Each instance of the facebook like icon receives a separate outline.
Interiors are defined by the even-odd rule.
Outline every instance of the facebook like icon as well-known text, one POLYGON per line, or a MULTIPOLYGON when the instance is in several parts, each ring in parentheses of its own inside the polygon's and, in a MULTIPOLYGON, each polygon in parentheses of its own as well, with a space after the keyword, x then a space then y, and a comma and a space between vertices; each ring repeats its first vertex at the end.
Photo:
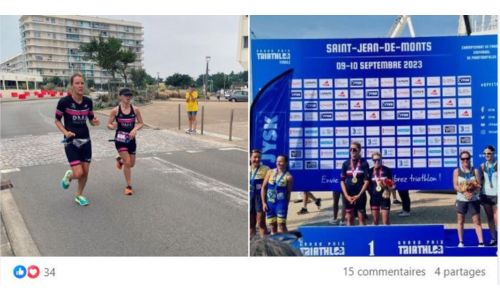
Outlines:
POLYGON ((13 271, 15 277, 19 279, 21 279, 25 277, 27 273, 25 267, 21 265, 19 265, 15 267, 13 271))

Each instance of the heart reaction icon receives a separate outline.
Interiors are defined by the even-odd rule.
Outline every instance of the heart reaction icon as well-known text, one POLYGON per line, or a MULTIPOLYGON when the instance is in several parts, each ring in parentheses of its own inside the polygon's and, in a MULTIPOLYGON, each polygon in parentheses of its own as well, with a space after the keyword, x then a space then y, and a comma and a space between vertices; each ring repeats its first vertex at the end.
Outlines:
POLYGON ((34 265, 32 265, 28 267, 28 274, 27 274, 29 278, 34 279, 38 277, 40 273, 38 266, 34 265))

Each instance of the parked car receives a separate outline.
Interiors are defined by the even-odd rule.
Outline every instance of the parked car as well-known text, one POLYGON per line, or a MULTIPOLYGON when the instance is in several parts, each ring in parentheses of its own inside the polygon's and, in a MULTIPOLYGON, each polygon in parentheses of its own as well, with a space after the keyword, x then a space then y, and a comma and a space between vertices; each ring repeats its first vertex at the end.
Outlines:
POLYGON ((239 101, 247 102, 248 100, 248 92, 246 91, 233 91, 230 95, 228 99, 228 101, 236 102, 239 101))

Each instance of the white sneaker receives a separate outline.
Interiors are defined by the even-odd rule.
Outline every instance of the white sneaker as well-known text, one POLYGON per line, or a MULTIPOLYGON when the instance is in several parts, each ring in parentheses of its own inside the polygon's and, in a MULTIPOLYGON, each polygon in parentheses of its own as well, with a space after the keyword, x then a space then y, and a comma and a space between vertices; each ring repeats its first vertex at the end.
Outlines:
POLYGON ((410 213, 405 211, 400 211, 402 212, 398 213, 398 216, 401 217, 409 217, 410 215, 410 213))
POLYGON ((329 223, 333 225, 339 225, 340 221, 339 219, 332 219, 334 218, 330 219, 329 223))
POLYGON ((480 243, 479 242, 478 247, 485 247, 484 243, 480 243))
POLYGON ((193 130, 192 129, 191 134, 197 134, 197 131, 195 130, 193 130))
POLYGON ((187 129, 186 128, 185 133, 190 134, 191 134, 192 130, 191 132, 191 129, 187 129))
POLYGON ((460 243, 456 246, 459 248, 463 248, 464 246, 463 242, 458 242, 460 243))

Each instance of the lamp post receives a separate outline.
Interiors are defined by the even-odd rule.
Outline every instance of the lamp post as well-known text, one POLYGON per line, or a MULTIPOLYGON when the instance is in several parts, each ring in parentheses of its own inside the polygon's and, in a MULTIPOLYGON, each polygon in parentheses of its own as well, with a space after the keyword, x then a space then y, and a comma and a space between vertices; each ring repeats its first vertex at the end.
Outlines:
POLYGON ((207 92, 208 86, 208 80, 209 66, 209 62, 211 59, 210 55, 205 57, 206 63, 206 69, 204 81, 204 91, 206 101, 208 98, 208 90, 207 92))

